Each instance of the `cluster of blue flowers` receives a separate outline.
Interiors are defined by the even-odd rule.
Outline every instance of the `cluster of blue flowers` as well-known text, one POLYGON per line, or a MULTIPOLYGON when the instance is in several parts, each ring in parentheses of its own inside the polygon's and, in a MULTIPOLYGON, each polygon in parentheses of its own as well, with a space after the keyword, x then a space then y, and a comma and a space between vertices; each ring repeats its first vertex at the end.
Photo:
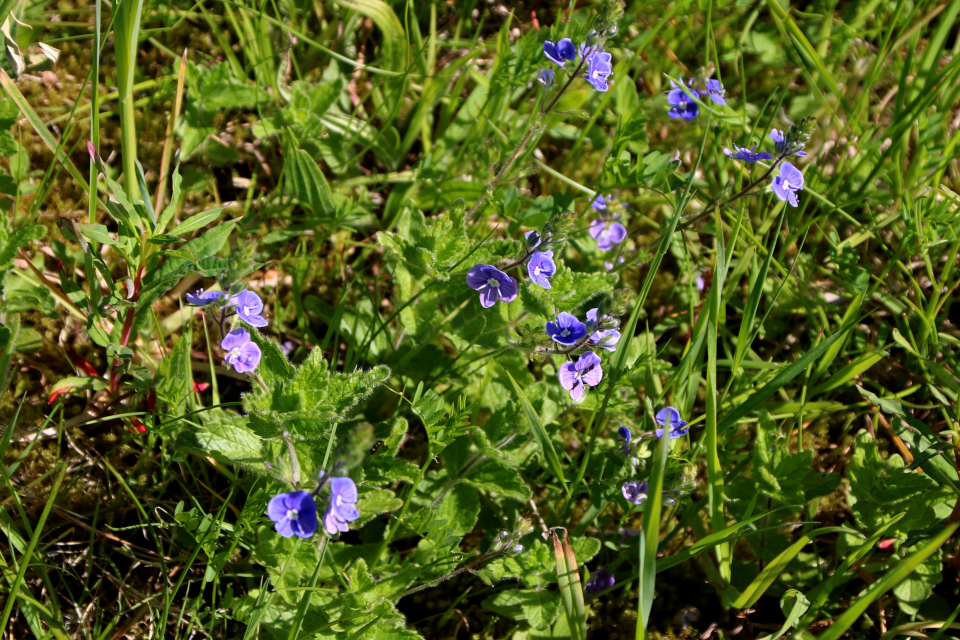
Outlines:
MULTIPOLYGON (((797 192, 803 189, 804 177, 801 171, 791 162, 783 161, 779 166, 779 175, 772 180, 771 189, 777 198, 796 208, 799 204, 797 192)), ((803 149, 804 143, 797 140, 787 140, 787 136, 782 130, 774 129, 768 135, 774 142, 778 156, 777 163, 787 157, 792 156, 802 157, 807 155, 803 149)), ((733 159, 751 163, 763 160, 771 160, 775 157, 767 152, 756 152, 756 143, 751 149, 741 148, 734 144, 733 149, 725 148, 723 153, 733 159)))
MULTIPOLYGON (((656 413, 655 420, 659 427, 653 432, 658 439, 666 435, 671 439, 681 438, 689 432, 688 421, 683 420, 679 410, 671 406, 667 406, 656 413)), ((624 498, 633 505, 642 505, 648 497, 649 486, 647 481, 632 481, 625 481, 621 488, 624 498)), ((617 431, 619 436, 624 442, 619 452, 625 457, 629 457, 632 439, 632 433, 629 428, 621 425, 617 431)), ((664 504, 673 504, 675 492, 665 492, 664 497, 664 504)))
POLYGON ((612 218, 608 210, 609 206, 606 199, 615 200, 613 196, 606 198, 602 195, 598 195, 591 204, 592 208, 600 213, 602 217, 593 220, 589 228, 590 236, 596 240, 599 249, 605 251, 612 249, 614 245, 618 244, 626 238, 627 230, 619 221, 619 215, 612 218))
MULTIPOLYGON (((248 325, 258 328, 267 327, 268 321, 261 315, 264 305, 262 300, 255 292, 245 289, 231 297, 227 297, 225 292, 199 290, 185 296, 188 304, 202 307, 221 302, 222 309, 235 308, 237 317, 248 325)), ((221 347, 226 353, 225 361, 239 373, 251 373, 258 367, 262 357, 262 350, 251 338, 249 331, 241 327, 233 330, 223 336, 221 347)), ((226 316, 222 313, 221 322, 226 316)))
MULTIPOLYGON (((301 538, 309 538, 316 532, 319 526, 315 497, 323 483, 312 493, 301 490, 278 494, 269 501, 267 507, 267 515, 274 524, 275 532, 288 539, 295 535, 301 538)), ((350 477, 333 477, 330 481, 330 500, 322 520, 325 532, 332 536, 349 530, 348 523, 357 520, 360 515, 356 505, 359 496, 355 482, 350 477)))
MULTIPOLYGON (((582 59, 578 69, 586 65, 586 72, 584 77, 597 91, 604 92, 608 91, 613 71, 611 54, 603 51, 601 45, 592 44, 593 33, 587 42, 577 47, 570 38, 565 38, 555 43, 549 40, 544 42, 543 46, 544 54, 547 59, 565 69, 567 62, 575 62, 578 56, 582 59)), ((538 72, 538 80, 548 88, 552 86, 555 75, 552 68, 538 72)))
MULTIPOLYGON (((555 343, 572 348, 568 352, 579 347, 588 345, 614 352, 621 336, 619 330, 603 318, 598 317, 599 308, 593 308, 586 312, 587 322, 582 322, 575 316, 567 312, 560 312, 555 320, 547 322, 545 328, 547 334, 555 343)), ((587 350, 575 362, 571 361, 565 362, 559 367, 558 376, 561 386, 568 391, 572 400, 579 402, 585 397, 587 388, 596 386, 601 382, 603 375, 601 359, 595 352, 587 350)))
POLYGON ((726 105, 724 87, 718 80, 708 79, 702 89, 694 88, 697 80, 690 78, 688 82, 684 84, 681 77, 681 84, 670 81, 671 89, 667 97, 667 101, 670 106, 668 116, 674 119, 682 119, 686 121, 694 120, 699 114, 699 107, 694 98, 709 97, 713 103, 721 106, 726 105))

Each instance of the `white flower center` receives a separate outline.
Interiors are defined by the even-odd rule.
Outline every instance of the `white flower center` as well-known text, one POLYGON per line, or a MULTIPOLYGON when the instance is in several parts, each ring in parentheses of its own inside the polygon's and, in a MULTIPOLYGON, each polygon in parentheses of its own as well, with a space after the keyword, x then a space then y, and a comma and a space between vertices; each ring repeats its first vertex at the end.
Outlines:
POLYGON ((540 266, 536 266, 534 271, 535 275, 540 275, 540 274, 542 270, 540 266))
POLYGON ((498 288, 500 285, 499 281, 494 278, 489 278, 487 282, 489 286, 494 288, 498 288))
POLYGON ((560 334, 562 337, 566 337, 570 335, 570 331, 567 329, 563 329, 560 333, 560 334))
POLYGON ((298 510, 296 509, 288 509, 286 514, 286 518, 292 520, 297 520, 298 516, 298 510))

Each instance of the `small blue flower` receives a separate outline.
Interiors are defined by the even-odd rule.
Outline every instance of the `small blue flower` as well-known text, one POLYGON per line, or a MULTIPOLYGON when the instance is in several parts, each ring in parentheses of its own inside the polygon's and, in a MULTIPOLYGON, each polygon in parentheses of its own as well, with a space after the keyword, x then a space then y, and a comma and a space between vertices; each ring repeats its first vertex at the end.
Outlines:
MULTIPOLYGON (((591 204, 592 208, 600 212, 606 211, 607 207, 606 201, 603 195, 598 194, 591 204)), ((613 199, 612 195, 610 199, 613 199)))
POLYGON ((591 575, 585 586, 584 591, 588 594, 596 594, 611 588, 614 586, 616 581, 614 576, 604 569, 601 569, 591 575))
MULTIPOLYGON (((782 130, 772 129, 768 136, 775 142, 776 150, 778 154, 783 154, 787 147, 785 134, 782 130)), ((794 140, 789 146, 789 149, 787 155, 792 155, 802 157, 808 155, 803 149, 804 144, 794 140)))
POLYGON ((576 56, 576 48, 570 38, 563 38, 556 44, 551 41, 545 41, 543 45, 544 54, 548 59, 562 67, 565 66, 565 62, 575 60, 576 56))
POLYGON ((706 90, 700 91, 700 95, 707 95, 715 104, 722 105, 726 105, 725 98, 725 90, 722 84, 717 80, 711 79, 706 81, 706 90))
POLYGON ((259 315, 263 308, 263 303, 260 297, 255 293, 249 290, 243 289, 231 302, 237 306, 237 314, 241 320, 250 325, 258 328, 267 326, 268 322, 265 318, 259 315))
POLYGON ((226 352, 225 361, 239 373, 253 372, 259 364, 262 356, 261 348, 250 340, 250 332, 244 328, 239 328, 227 333, 221 343, 221 348, 226 352))
POLYGON ((624 497, 627 501, 636 506, 643 504, 647 498, 648 490, 648 481, 628 481, 623 484, 621 489, 624 497))
POLYGON ((531 279, 537 284, 546 289, 550 289, 551 285, 548 278, 553 276, 556 272, 556 265, 553 259, 554 251, 534 252, 527 264, 528 273, 531 279))
POLYGON ((724 149, 724 153, 731 158, 748 162, 755 162, 759 160, 770 160, 774 157, 770 153, 764 152, 755 153, 756 144, 750 149, 737 147, 739 146, 734 143, 734 152, 727 148, 724 149))
POLYGON ((617 222, 607 223, 601 219, 596 219, 591 222, 589 233, 596 240, 598 248, 605 251, 611 249, 614 244, 618 244, 626 238, 627 234, 627 230, 621 223, 617 222))
POLYGON ((677 84, 671 81, 671 85, 674 89, 669 92, 667 99, 672 108, 668 112, 668 116, 674 119, 679 118, 688 121, 695 119, 699 113, 699 107, 687 93, 677 84))
POLYGON ((523 549, 523 545, 518 542, 520 538, 519 532, 510 533, 505 530, 501 530, 496 539, 492 548, 493 551, 505 551, 508 553, 520 553, 523 549), (511 544, 513 548, 508 548, 511 544))
POLYGON ((485 308, 493 306, 498 299, 507 302, 511 302, 517 297, 518 285, 516 280, 491 265, 479 264, 469 270, 466 277, 468 286, 480 292, 481 305, 485 308))
POLYGON ((798 199, 796 192, 803 189, 804 179, 803 175, 799 169, 789 162, 783 162, 780 167, 779 176, 774 179, 771 186, 776 197, 782 201, 788 202, 792 207, 798 207, 798 199))
POLYGON ((267 514, 275 524, 275 531, 285 538, 289 538, 295 535, 301 538, 309 538, 315 533, 318 527, 317 508, 313 496, 305 491, 295 491, 290 493, 282 493, 272 498, 267 504, 267 514))
MULTIPOLYGON (((620 331, 613 329, 607 329, 605 330, 595 330, 590 336, 591 343, 613 353, 621 337, 620 331)), ((587 311, 586 317, 588 327, 592 330, 596 329, 599 325, 597 316, 599 309, 595 308, 587 311)))
POLYGON ((629 450, 632 437, 631 431, 628 427, 621 425, 618 430, 618 435, 623 438, 625 442, 621 449, 621 453, 625 456, 629 456, 629 450))
POLYGON ((600 92, 606 92, 609 87, 608 83, 609 79, 612 75, 613 70, 611 61, 612 57, 610 53, 601 51, 596 52, 589 54, 587 72, 584 77, 592 85, 594 89, 600 92))
POLYGON ((537 231, 532 230, 525 233, 524 236, 527 242, 528 248, 532 249, 537 247, 541 244, 542 240, 540 236, 537 231))
POLYGON ((669 438, 673 439, 681 437, 687 434, 689 430, 688 422, 683 420, 678 410, 671 405, 660 410, 655 417, 656 422, 663 428, 655 429, 656 437, 662 438, 668 427, 670 430, 669 438))
POLYGON ((330 535, 335 535, 339 532, 345 532, 349 530, 348 523, 356 520, 361 516, 356 506, 358 499, 358 491, 355 483, 350 477, 333 477, 330 481, 330 500, 326 511, 323 517, 324 530, 330 535))
POLYGON ((223 292, 213 291, 204 292, 203 288, 192 293, 188 293, 185 297, 188 304, 194 306, 205 306, 219 300, 224 295, 223 292))
POLYGON ((578 402, 584 398, 587 386, 593 387, 598 385, 602 379, 602 368, 600 358, 592 352, 588 351, 581 356, 576 363, 572 362, 566 362, 560 366, 558 376, 562 387, 569 391, 571 399, 578 402))
POLYGON ((546 333, 556 342, 563 345, 570 346, 575 344, 587 334, 587 326, 573 315, 567 312, 560 312, 555 321, 548 321, 546 324, 546 333))
POLYGON ((554 70, 550 69, 546 69, 538 71, 538 80, 546 89, 550 89, 554 83, 555 75, 554 70))

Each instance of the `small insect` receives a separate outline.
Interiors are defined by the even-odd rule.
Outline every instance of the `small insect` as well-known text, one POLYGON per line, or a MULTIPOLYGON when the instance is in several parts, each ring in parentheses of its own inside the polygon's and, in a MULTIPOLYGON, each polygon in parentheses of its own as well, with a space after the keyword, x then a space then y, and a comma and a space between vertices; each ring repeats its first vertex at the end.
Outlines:
POLYGON ((377 453, 377 452, 383 444, 383 440, 378 440, 372 447, 369 452, 369 455, 373 455, 377 453))

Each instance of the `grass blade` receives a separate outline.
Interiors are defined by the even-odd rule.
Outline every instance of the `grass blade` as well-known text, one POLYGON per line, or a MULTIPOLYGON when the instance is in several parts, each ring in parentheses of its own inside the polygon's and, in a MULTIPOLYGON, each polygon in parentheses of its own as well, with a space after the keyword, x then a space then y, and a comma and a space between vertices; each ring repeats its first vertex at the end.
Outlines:
POLYGON ((647 501, 645 508, 640 541, 638 604, 638 614, 636 636, 637 640, 644 640, 647 636, 647 629, 654 596, 656 577, 656 557, 659 544, 662 503, 662 493, 664 474, 671 442, 670 438, 665 437, 660 439, 649 480, 647 501))
POLYGON ((856 323, 852 322, 843 327, 809 351, 796 361, 784 369, 768 383, 754 393, 725 417, 719 424, 717 428, 719 434, 734 426, 741 419, 757 408, 787 383, 817 361, 836 341, 841 339, 856 323))
POLYGON ((31 560, 41 537, 45 523, 56 500, 59 490, 67 471, 67 465, 62 464, 53 485, 43 510, 31 537, 30 541, 25 553, 21 556, 19 569, 9 590, 3 611, 0 615, 0 628, 6 628, 14 604, 17 600, 17 594, 22 584, 27 570, 31 564, 31 560))
POLYGON ((562 545, 555 531, 552 535, 557 571, 559 589, 570 632, 570 640, 582 640, 586 638, 586 618, 582 584, 578 570, 578 563, 569 541, 568 531, 564 530, 564 538, 562 545))
POLYGON ((568 497, 572 494, 567 484, 560 461, 547 432, 539 416, 517 383, 506 368, 501 367, 510 380, 515 392, 520 400, 525 415, 539 447, 548 465, 560 483, 568 497))
POLYGON ((908 577, 915 569, 946 542, 957 529, 960 522, 951 522, 936 536, 931 539, 918 550, 891 569, 881 578, 867 589, 863 595, 855 600, 851 606, 820 636, 818 640, 839 640, 852 625, 866 610, 874 601, 908 577))

